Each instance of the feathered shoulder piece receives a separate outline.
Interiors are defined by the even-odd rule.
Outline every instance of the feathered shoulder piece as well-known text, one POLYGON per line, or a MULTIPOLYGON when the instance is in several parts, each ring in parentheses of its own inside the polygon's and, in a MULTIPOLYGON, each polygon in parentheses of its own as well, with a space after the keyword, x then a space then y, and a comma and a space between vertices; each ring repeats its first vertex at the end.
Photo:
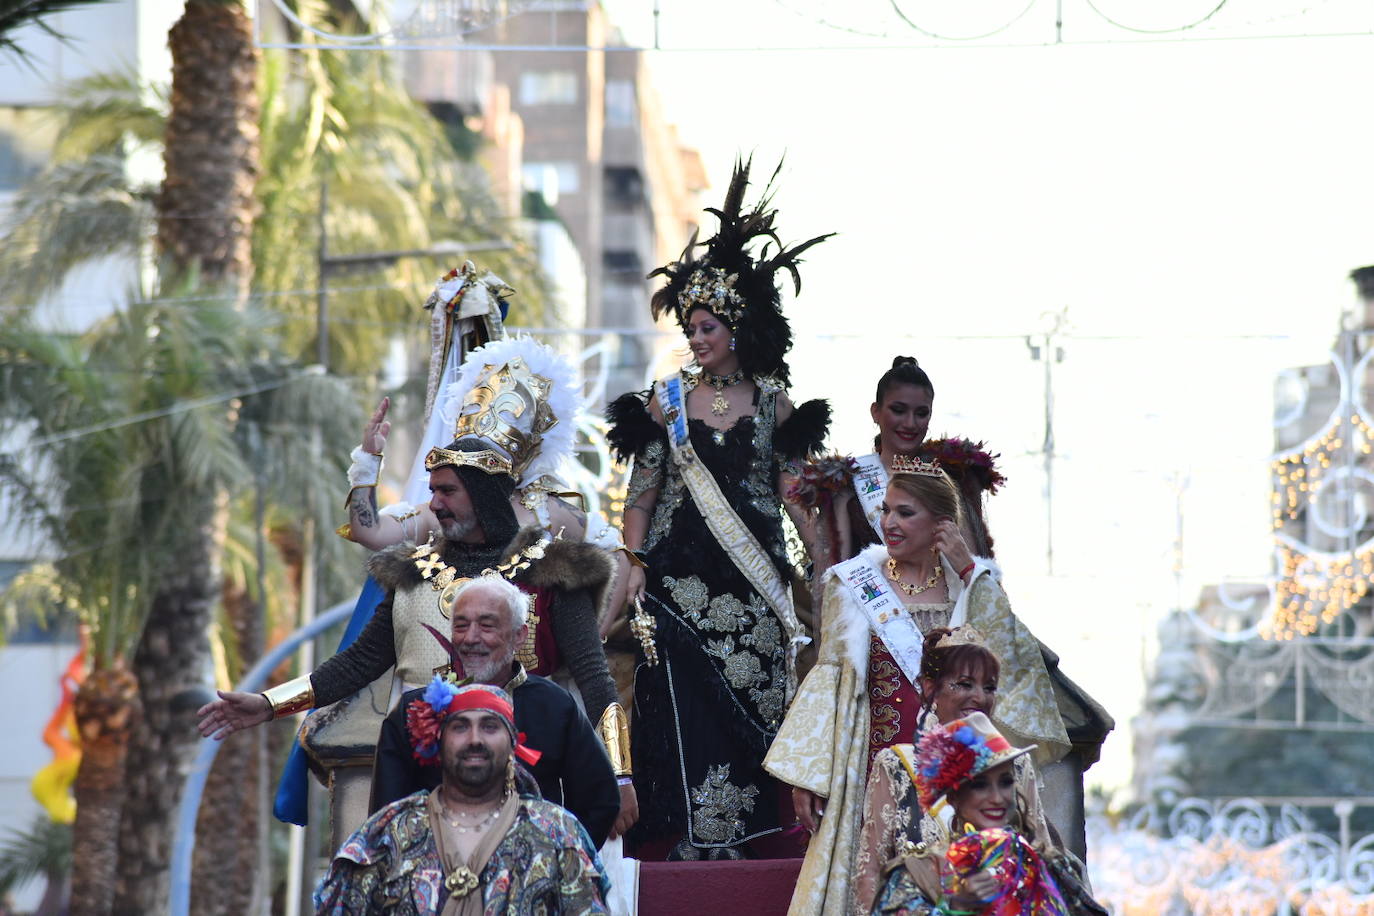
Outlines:
POLYGON ((612 401, 607 407, 605 415, 610 427, 606 435, 607 441, 619 461, 627 461, 639 454, 653 441, 666 438, 665 430, 652 418, 648 408, 648 400, 652 391, 627 393, 612 401))
POLYGON ((820 451, 828 431, 831 418, 831 407, 825 399, 813 399, 795 407, 790 417, 777 427, 774 436, 774 450, 787 461, 803 460, 820 451))
POLYGON ((720 221, 717 234, 702 244, 695 233, 678 259, 651 272, 649 278, 664 276, 666 283, 651 297, 652 316, 671 315, 685 331, 692 310, 703 307, 721 319, 734 333, 737 354, 744 371, 752 377, 774 376, 784 387, 790 381, 785 356, 791 346, 791 330, 781 311, 777 272, 785 270, 791 277, 796 293, 801 291, 800 254, 834 234, 826 234, 789 246, 782 242, 775 225, 777 212, 772 206, 773 183, 781 169, 781 162, 770 178, 755 206, 745 211, 744 197, 749 181, 751 161, 737 162, 722 207, 706 209, 720 221))

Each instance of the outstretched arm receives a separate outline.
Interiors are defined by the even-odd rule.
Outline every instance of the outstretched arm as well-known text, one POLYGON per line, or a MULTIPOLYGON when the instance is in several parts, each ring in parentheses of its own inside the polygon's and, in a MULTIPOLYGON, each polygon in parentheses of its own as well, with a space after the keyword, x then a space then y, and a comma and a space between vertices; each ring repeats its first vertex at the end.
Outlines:
MULTIPOLYGON (((301 678, 288 683, 294 687, 301 681, 299 690, 289 692, 305 701, 303 705, 293 702, 289 711, 282 709, 281 714, 326 706, 357 692, 395 664, 395 649, 392 625, 392 601, 395 593, 388 593, 355 641, 323 663, 307 679, 301 678)), ((271 720, 279 715, 267 697, 281 690, 276 688, 264 694, 233 691, 218 691, 219 698, 196 711, 199 718, 198 729, 203 736, 219 740, 233 733, 271 720)))

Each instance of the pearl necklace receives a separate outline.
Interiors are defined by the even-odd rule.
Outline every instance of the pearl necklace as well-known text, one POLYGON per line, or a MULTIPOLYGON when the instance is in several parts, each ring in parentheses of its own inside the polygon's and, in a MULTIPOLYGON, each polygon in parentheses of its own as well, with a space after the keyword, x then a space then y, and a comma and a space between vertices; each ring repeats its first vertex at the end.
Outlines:
POLYGON ((937 563, 933 572, 923 585, 910 584, 903 581, 897 567, 897 561, 890 556, 886 562, 888 577, 899 589, 908 596, 915 596, 936 586, 943 575, 943 568, 942 564, 937 563))
MULTIPOLYGON (((441 802, 441 808, 443 812, 445 821, 458 833, 477 833, 482 831, 495 820, 501 809, 502 805, 499 804, 480 820, 466 827, 450 816, 450 809, 441 802)), ((456 817, 462 817, 459 813, 456 817)))

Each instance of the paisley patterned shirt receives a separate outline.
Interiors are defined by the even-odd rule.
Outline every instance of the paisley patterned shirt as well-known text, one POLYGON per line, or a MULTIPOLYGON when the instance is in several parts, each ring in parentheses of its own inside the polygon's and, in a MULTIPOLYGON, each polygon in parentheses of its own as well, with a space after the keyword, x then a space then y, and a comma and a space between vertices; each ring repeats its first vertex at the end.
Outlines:
MULTIPOLYGON (((314 895, 316 913, 337 916, 385 912, 402 916, 439 916, 449 896, 444 886, 445 872, 428 822, 425 790, 391 803, 377 812, 343 844, 314 895)), ((557 805, 534 798, 523 798, 515 822, 482 871, 478 891, 483 897, 483 916, 523 916, 527 914, 607 914, 604 901, 610 887, 588 835, 572 815, 557 805)))

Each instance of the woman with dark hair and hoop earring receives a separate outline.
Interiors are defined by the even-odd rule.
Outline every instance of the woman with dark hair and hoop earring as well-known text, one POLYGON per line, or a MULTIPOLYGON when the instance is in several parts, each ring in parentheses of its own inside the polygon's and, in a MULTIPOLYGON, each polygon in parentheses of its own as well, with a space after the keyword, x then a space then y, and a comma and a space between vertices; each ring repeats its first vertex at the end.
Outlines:
POLYGON ((624 541, 639 561, 626 580, 643 646, 637 657, 632 748, 641 819, 628 838, 640 859, 723 859, 797 850, 795 838, 778 836, 791 821, 788 793, 761 766, 796 686, 796 649, 805 640, 793 607, 780 497, 799 462, 819 449, 829 422, 829 406, 819 400, 792 407, 786 392, 791 331, 781 311, 776 275, 784 270, 798 282, 797 256, 825 236, 789 248, 778 243, 768 189, 754 210, 742 209, 749 168, 738 164, 722 207, 713 211, 721 226, 700 255, 694 240, 677 261, 653 273, 668 279, 652 300, 654 315, 670 314, 682 328, 697 363, 657 382, 649 392, 627 394, 610 404, 608 440, 622 459, 633 459, 623 521, 624 541), (650 618, 652 637, 641 627, 650 618))
POLYGON ((941 627, 975 626, 999 662, 998 725, 1024 743, 1037 743, 1042 762, 1057 760, 1070 748, 1038 642, 1014 614, 988 559, 972 556, 960 530, 960 495, 947 474, 934 462, 898 455, 882 503, 881 525, 884 541, 829 569, 823 577, 823 624, 817 661, 805 679, 765 760, 767 770, 791 786, 797 821, 813 832, 791 904, 791 913, 845 916, 852 911, 852 882, 863 810, 864 791, 875 756, 888 745, 916 740, 922 716, 921 676, 926 635, 941 627))
POLYGON ((869 414, 878 428, 873 453, 846 458, 833 455, 804 466, 788 497, 813 515, 813 557, 816 570, 824 570, 881 541, 880 519, 882 498, 895 458, 921 457, 937 461, 957 486, 961 505, 961 533, 974 556, 993 557, 993 543, 985 522, 982 503, 984 494, 994 492, 1005 481, 983 443, 955 437, 927 440, 933 409, 934 385, 914 357, 897 355, 878 381, 869 414))

